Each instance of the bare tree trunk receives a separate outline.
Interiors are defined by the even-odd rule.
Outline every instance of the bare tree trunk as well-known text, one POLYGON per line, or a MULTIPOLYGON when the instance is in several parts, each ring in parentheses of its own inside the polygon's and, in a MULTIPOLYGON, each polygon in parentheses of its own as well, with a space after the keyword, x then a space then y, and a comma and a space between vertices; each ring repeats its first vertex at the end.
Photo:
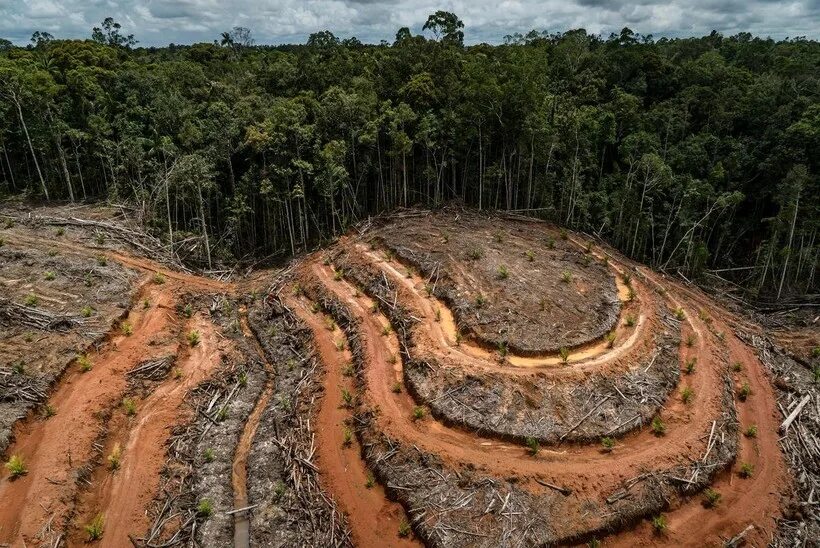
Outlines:
POLYGON ((201 189, 201 185, 197 181, 197 189, 199 204, 199 213, 201 228, 205 246, 208 268, 212 269, 211 256, 207 229, 205 219, 205 215, 204 202, 201 189))
POLYGON ((780 300, 791 253, 791 248, 793 241, 794 232, 799 208, 800 194, 799 189, 795 201, 793 220, 791 224, 786 256, 784 262, 783 268, 779 285, 776 300, 780 300))
POLYGON ((37 159, 29 133, 23 115, 21 105, 15 93, 12 97, 17 109, 19 119, 23 128, 29 147, 41 184, 46 200, 50 199, 44 178, 40 169, 39 163, 37 159))

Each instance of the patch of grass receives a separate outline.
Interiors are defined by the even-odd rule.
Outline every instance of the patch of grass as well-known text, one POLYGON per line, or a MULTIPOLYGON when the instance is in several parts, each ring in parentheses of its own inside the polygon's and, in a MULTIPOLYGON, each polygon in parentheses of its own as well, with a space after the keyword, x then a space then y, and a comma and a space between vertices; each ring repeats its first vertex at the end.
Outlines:
POLYGON ((24 301, 23 301, 26 306, 31 307, 36 307, 39 301, 39 298, 33 293, 29 293, 29 294, 25 296, 24 301))
POLYGON ((666 425, 658 415, 652 420, 651 427, 654 434, 659 437, 665 435, 666 431, 666 425))
POLYGON ((84 276, 84 285, 87 287, 92 287, 93 285, 93 280, 90 273, 86 273, 84 276))
POLYGON ((88 541, 91 542, 101 539, 103 535, 104 531, 104 516, 101 514, 97 514, 89 523, 84 526, 84 529, 88 536, 88 541))
POLYGON ((128 321, 123 321, 120 325, 121 332, 126 336, 129 336, 133 334, 133 325, 128 321))
POLYGON ((347 408, 352 408, 354 403, 354 395, 347 389, 341 388, 342 407, 347 408))
POLYGON ((181 368, 177 367, 175 367, 172 372, 172 378, 176 380, 178 380, 182 378, 183 377, 183 373, 181 368))
POLYGON ((213 449, 209 448, 206 448, 203 452, 203 458, 204 462, 209 463, 213 461, 214 459, 214 453, 213 449))
POLYGON ((559 349, 559 353, 561 357, 563 362, 566 364, 568 360, 570 353, 569 349, 565 347, 562 347, 559 349))
POLYGON ((507 342, 503 341, 498 344, 498 351, 499 355, 502 359, 506 357, 508 354, 508 347, 507 342))
POLYGON ((686 316, 684 310, 679 307, 675 309, 674 314, 675 318, 680 321, 684 320, 686 316))
POLYGON ((375 485, 375 479, 372 473, 368 473, 366 479, 365 486, 368 490, 369 489, 373 488, 375 485))
POLYGON ((93 364, 87 355, 83 354, 77 358, 77 364, 79 365, 81 372, 85 373, 89 371, 93 368, 93 364))
POLYGON ((81 309, 80 313, 82 317, 86 318, 90 317, 93 313, 93 309, 90 306, 86 305, 81 309))
POLYGON ((561 282, 569 284, 572 280, 572 274, 568 271, 563 271, 561 277, 561 282))
POLYGON ((109 454, 107 458, 109 469, 112 471, 118 470, 121 464, 122 450, 120 443, 115 443, 110 454, 109 454))
POLYGON ((694 357, 687 360, 686 359, 685 366, 685 372, 688 374, 692 374, 695 372, 696 366, 697 358, 694 357))
POLYGON ((636 323, 636 319, 634 315, 630 314, 626 316, 624 324, 628 327, 634 327, 636 323))
POLYGON ((101 233, 98 232, 95 237, 95 242, 99 245, 103 245, 105 242, 105 236, 101 233))
POLYGON ((508 268, 504 265, 500 265, 498 268, 497 275, 498 279, 503 280, 507 279, 509 277, 509 273, 508 268))
POLYGON ((23 459, 20 455, 11 455, 9 459, 5 464, 6 469, 9 471, 10 477, 12 480, 26 474, 28 471, 23 459))
POLYGON ((498 232, 497 231, 494 235, 494 241, 497 243, 503 243, 503 237, 502 233, 498 232))
POLYGON ((43 418, 48 418, 52 417, 57 414, 57 410, 52 404, 48 403, 43 406, 42 413, 43 418))
POLYGON ((689 334, 686 339, 685 343, 687 347, 692 347, 696 341, 696 336, 693 334, 689 334))
POLYGON ((405 538, 409 537, 411 530, 410 524, 406 521, 407 520, 403 518, 399 525, 398 532, 399 537, 405 538))
POLYGON ((228 418, 229 414, 227 406, 222 406, 224 407, 221 407, 218 413, 216 418, 218 422, 222 422, 226 420, 228 418))
POLYGON ((632 301, 637 297, 637 294, 634 288, 630 287, 628 291, 627 298, 627 300, 631 302, 632 301))
POLYGON ((351 377, 355 374, 355 369, 352 363, 349 363, 343 368, 342 373, 345 377, 351 377))
POLYGON ((718 491, 712 488, 708 488, 704 490, 703 496, 704 494, 703 506, 707 508, 713 508, 717 506, 721 500, 722 496, 718 491))
POLYGON ((107 259, 105 255, 99 255, 97 258, 97 264, 104 267, 107 266, 107 259))
POLYGON ((615 340, 616 340, 616 334, 614 331, 608 333, 605 338, 607 343, 607 348, 613 348, 615 340))
POLYGON ((402 392, 402 384, 400 381, 396 381, 393 386, 391 390, 393 391, 391 392, 398 394, 402 392))
POLYGON ((416 406, 413 410, 412 415, 412 419, 415 421, 420 420, 424 418, 426 413, 425 408, 421 406, 416 406))
POLYGON ((744 382, 737 394, 740 401, 745 402, 752 393, 751 387, 748 382, 744 382))
POLYGON ((698 315, 699 319, 708 325, 712 324, 712 319, 704 309, 700 309, 698 313, 698 315))
POLYGON ((191 347, 198 345, 200 341, 200 333, 196 330, 192 330, 187 333, 186 337, 188 342, 191 347))
POLYGON ((475 299, 475 306, 478 308, 482 308, 486 303, 487 302, 485 297, 481 294, 479 294, 475 299))
POLYGON ((555 245, 555 239, 551 237, 549 237, 546 241, 546 245, 548 249, 554 249, 555 245))
POLYGON ((610 452, 614 449, 615 445, 615 440, 610 437, 601 437, 601 443, 602 447, 605 452, 610 452))
POLYGON ((352 445, 353 433, 351 429, 347 427, 343 427, 343 440, 342 445, 345 447, 349 447, 352 445))
POLYGON ((247 386, 248 377, 246 371, 241 371, 238 377, 238 379, 239 385, 243 387, 247 386))
POLYGON ((338 351, 344 351, 345 347, 345 343, 344 339, 339 339, 335 341, 335 346, 338 351))
POLYGON ((745 436, 749 438, 755 438, 757 435, 758 430, 757 426, 753 424, 748 427, 744 430, 744 436, 745 436))
POLYGON ((686 404, 690 404, 694 397, 694 391, 689 387, 685 387, 681 392, 681 400, 686 404))
POLYGON ((122 403, 123 409, 126 416, 132 416, 136 415, 137 409, 136 402, 131 398, 123 398, 122 403))
POLYGON ((535 257, 535 256, 533 252, 534 251, 528 250, 525 252, 525 256, 526 258, 529 262, 533 262, 535 257))
POLYGON ((191 318, 193 314, 193 309, 191 305, 190 304, 186 304, 183 308, 183 312, 182 310, 183 315, 187 318, 191 318))
POLYGON ((155 272, 155 273, 152 278, 154 283, 160 285, 165 283, 166 279, 165 275, 160 272, 155 272))
POLYGON ((668 527, 667 520, 665 516, 661 514, 652 518, 651 522, 653 530, 656 535, 661 535, 665 533, 668 527))
POLYGON ((207 519, 212 515, 213 511, 213 504, 211 500, 207 498, 202 498, 199 502, 197 506, 197 514, 207 519))
POLYGON ((754 466, 750 463, 745 462, 741 464, 739 471, 739 476, 742 478, 748 478, 752 476, 754 472, 754 466))
POLYGON ((56 236, 59 237, 63 236, 65 233, 65 231, 63 227, 61 227, 57 229, 55 233, 56 236))
POLYGON ((286 485, 280 479, 276 484, 274 488, 274 493, 276 500, 280 500, 284 495, 286 493, 287 489, 286 485))
POLYGON ((51 281, 55 279, 56 275, 54 271, 46 271, 44 275, 44 279, 48 281, 51 281))
POLYGON ((734 362, 732 365, 732 369, 734 372, 738 372, 742 371, 742 366, 741 362, 737 361, 739 362, 734 362))
POLYGON ((532 437, 526 437, 526 444, 528 449, 528 453, 532 456, 537 455, 540 450, 540 443, 536 438, 532 437))

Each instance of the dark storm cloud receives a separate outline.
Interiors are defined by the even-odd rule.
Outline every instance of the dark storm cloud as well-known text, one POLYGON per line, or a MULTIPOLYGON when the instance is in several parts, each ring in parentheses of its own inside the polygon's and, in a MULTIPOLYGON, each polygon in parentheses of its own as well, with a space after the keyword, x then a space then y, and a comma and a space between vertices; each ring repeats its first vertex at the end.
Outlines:
POLYGON ((90 29, 109 15, 115 18, 144 45, 164 45, 170 42, 183 43, 214 40, 223 31, 235 26, 251 27, 258 43, 302 42, 312 32, 328 28, 340 37, 355 36, 364 41, 392 40, 397 29, 404 25, 418 32, 429 14, 439 9, 456 12, 466 24, 465 38, 468 43, 501 41, 506 34, 536 30, 560 31, 582 27, 591 32, 607 35, 628 25, 635 32, 660 36, 683 36, 708 34, 713 29, 728 35, 744 31, 777 38, 797 35, 820 38, 820 0, 536 0, 417 0, 410 2, 390 0, 174 0, 0 0, 0 36, 22 44, 37 30, 47 31, 59 37, 83 38, 90 36, 90 29))

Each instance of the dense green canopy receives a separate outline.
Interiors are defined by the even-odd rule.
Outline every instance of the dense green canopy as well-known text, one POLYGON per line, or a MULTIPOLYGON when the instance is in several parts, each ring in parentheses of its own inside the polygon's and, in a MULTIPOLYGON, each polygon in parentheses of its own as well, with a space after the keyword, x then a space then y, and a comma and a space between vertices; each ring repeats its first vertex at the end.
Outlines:
POLYGON ((373 213, 404 205, 436 206, 455 200, 484 209, 518 210, 596 234, 637 260, 697 277, 722 276, 765 298, 817 292, 820 214, 820 43, 800 38, 777 42, 746 35, 657 40, 625 30, 606 39, 576 29, 560 34, 532 33, 507 37, 505 45, 463 47, 462 21, 443 11, 428 19, 431 40, 400 28, 394 44, 366 45, 355 39, 340 40, 328 31, 314 34, 304 46, 254 46, 248 29, 232 29, 212 44, 134 49, 134 37, 121 35, 113 19, 94 29, 93 40, 67 42, 39 32, 27 48, 0 46, 0 189, 58 199, 104 198, 133 204, 151 228, 173 242, 188 241, 179 250, 202 262, 297 252, 373 213))

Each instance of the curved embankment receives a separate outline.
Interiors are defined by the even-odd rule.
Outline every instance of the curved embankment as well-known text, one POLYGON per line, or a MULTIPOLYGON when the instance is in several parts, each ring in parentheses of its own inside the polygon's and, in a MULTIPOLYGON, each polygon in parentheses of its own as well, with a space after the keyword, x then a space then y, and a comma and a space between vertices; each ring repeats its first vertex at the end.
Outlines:
MULTIPOLYGON (((720 491, 724 502, 717 509, 705 510, 699 498, 683 496, 669 502, 669 526, 662 541, 693 545, 711 539, 732 537, 753 521, 759 528, 747 538, 763 539, 772 516, 776 516, 785 473, 776 441, 777 420, 774 414, 773 394, 760 363, 730 332, 711 303, 694 300, 662 277, 620 259, 612 266, 618 271, 632 270, 643 280, 638 297, 642 321, 629 334, 619 333, 612 348, 599 342, 575 350, 557 366, 554 355, 522 356, 518 365, 509 357, 503 367, 479 345, 472 346, 456 339, 454 326, 443 302, 421 292, 425 281, 407 275, 359 246, 359 251, 380 268, 392 287, 403 287, 404 291, 396 291, 394 303, 381 303, 382 310, 401 304, 413 312, 413 346, 404 348, 386 316, 376 312, 381 306, 348 280, 356 277, 338 273, 318 255, 308 258, 297 276, 296 292, 304 291, 321 306, 332 298, 346 308, 364 347, 362 389, 358 394, 364 407, 377 410, 375 420, 380 433, 440 459, 453 470, 466 466, 494 478, 516 477, 516 484, 533 493, 546 493, 558 486, 580 497, 602 500, 618 490, 625 482, 650 470, 678 470, 692 463, 705 462, 718 441, 713 438, 715 423, 726 420, 724 380, 730 372, 729 363, 741 362, 742 372, 731 372, 737 389, 747 382, 752 392, 746 402, 736 402, 739 427, 758 426, 758 438, 740 437, 737 461, 754 465, 755 472, 750 479, 740 479, 735 470, 714 471, 713 488, 720 491), (566 444, 542 449, 534 457, 524 447, 427 418, 412 420, 418 407, 429 402, 415 400, 404 388, 402 356, 431 352, 465 368, 501 370, 503 375, 554 374, 555 382, 569 382, 586 368, 605 374, 608 366, 626 354, 658 326, 644 318, 647 305, 656 302, 653 289, 662 292, 668 305, 684 318, 683 338, 695 337, 679 349, 679 368, 694 357, 696 368, 682 380, 695 397, 694 404, 685 403, 677 390, 665 401, 661 414, 667 430, 662 438, 645 428, 620 437, 611 453, 589 444, 566 444), (705 524, 694 542, 686 528, 696 522, 705 524)), ((323 362, 329 371, 343 371, 349 358, 336 349, 339 337, 330 333, 306 303, 293 309, 311 327, 323 362)), ((615 539, 621 542, 655 542, 648 525, 642 525, 615 539)), ((350 517, 355 536, 357 523, 355 506, 350 517)))
MULTIPOLYGON (((89 351, 68 367, 51 392, 45 406, 51 416, 41 417, 32 414, 14 427, 14 442, 6 453, 22 457, 28 472, 12 481, 5 468, 1 471, 0 499, 14 502, 0 507, 0 541, 16 546, 65 541, 77 545, 89 538, 84 526, 97 518, 104 531, 102 545, 122 546, 130 536, 139 537, 148 526, 146 509, 155 496, 165 458, 165 442, 170 435, 170 427, 187 420, 181 404, 190 389, 209 376, 219 362, 217 338, 211 323, 203 318, 182 319, 177 313, 178 298, 185 290, 225 288, 226 284, 169 270, 158 263, 113 252, 103 252, 110 260, 119 260, 145 274, 131 310, 100 347, 89 351), (145 396, 134 392, 129 384, 129 372, 149 361, 162 359, 176 355, 174 377, 168 375, 145 396), (199 340, 193 346, 185 336, 195 330, 199 340)), ((84 255, 95 256, 96 251, 64 242, 54 243, 22 237, 23 245, 71 247, 84 255)))

